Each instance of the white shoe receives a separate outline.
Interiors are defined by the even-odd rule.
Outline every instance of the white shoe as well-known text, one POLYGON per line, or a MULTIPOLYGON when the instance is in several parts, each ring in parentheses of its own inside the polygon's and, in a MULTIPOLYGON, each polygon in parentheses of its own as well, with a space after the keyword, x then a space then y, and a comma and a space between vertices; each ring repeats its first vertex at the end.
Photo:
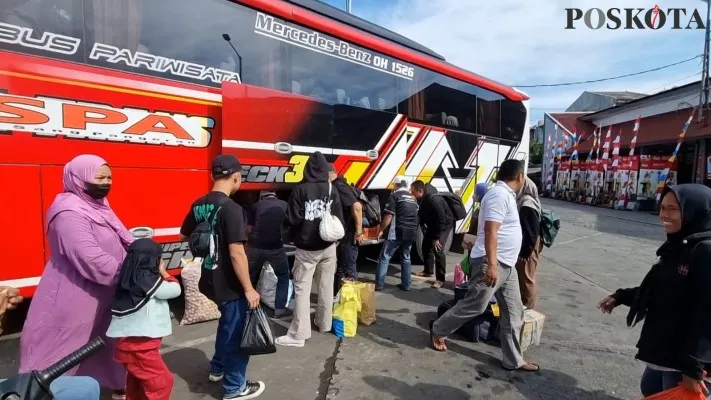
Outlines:
POLYGON ((224 377, 224 373, 210 373, 208 379, 212 382, 217 382, 221 381, 224 377))
POLYGON ((297 340, 292 338, 287 335, 285 335, 275 339, 275 342, 277 345, 289 347, 303 347, 305 343, 305 340, 297 340))

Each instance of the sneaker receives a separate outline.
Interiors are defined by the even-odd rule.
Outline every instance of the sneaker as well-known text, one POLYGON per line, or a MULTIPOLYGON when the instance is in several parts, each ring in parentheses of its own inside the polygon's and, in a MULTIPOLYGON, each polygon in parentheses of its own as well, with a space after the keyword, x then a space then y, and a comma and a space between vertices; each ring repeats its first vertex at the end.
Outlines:
POLYGON ((405 291, 409 291, 412 289, 409 287, 405 287, 405 286, 401 284, 400 283, 397 287, 402 290, 405 291))
POLYGON ((303 347, 305 344, 305 340, 300 340, 294 339, 288 336, 289 335, 285 335, 275 339, 275 342, 277 345, 289 347, 303 347))
POLYGON ((217 382, 221 381, 224 377, 224 373, 210 373, 208 379, 212 382, 217 382))
POLYGON ((228 394, 223 397, 223 400, 243 399, 241 400, 251 399, 255 398, 259 396, 264 392, 265 388, 265 384, 260 381, 255 382, 247 381, 245 389, 241 392, 237 392, 232 394, 228 394))

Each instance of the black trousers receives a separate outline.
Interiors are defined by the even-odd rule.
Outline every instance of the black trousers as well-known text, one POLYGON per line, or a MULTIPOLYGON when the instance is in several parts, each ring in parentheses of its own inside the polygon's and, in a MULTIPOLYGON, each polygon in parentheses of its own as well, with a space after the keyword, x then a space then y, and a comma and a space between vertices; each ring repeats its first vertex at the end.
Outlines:
POLYGON ((436 276, 436 281, 444 282, 446 273, 446 255, 444 249, 445 244, 449 239, 452 234, 451 229, 449 229, 446 234, 442 235, 439 240, 443 248, 440 250, 435 250, 433 246, 433 237, 425 232, 422 245, 422 250, 424 265, 424 273, 429 274, 433 274, 433 269, 436 276))

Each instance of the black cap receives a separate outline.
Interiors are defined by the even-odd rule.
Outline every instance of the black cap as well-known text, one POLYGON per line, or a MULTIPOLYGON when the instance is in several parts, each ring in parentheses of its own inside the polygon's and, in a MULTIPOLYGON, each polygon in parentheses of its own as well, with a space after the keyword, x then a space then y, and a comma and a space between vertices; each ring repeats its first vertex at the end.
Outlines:
POLYGON ((223 154, 218 156, 213 160, 212 167, 212 173, 213 177, 226 177, 238 172, 242 172, 242 167, 240 162, 234 155, 223 154))

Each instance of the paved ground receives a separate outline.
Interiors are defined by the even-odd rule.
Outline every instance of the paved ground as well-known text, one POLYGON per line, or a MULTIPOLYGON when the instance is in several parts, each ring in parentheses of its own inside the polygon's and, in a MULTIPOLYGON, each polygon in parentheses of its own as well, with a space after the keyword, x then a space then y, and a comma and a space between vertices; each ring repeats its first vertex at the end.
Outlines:
MULTIPOLYGON (((336 400, 375 399, 563 399, 639 399, 638 383, 643 366, 634 360, 634 346, 640 329, 628 329, 624 323, 624 310, 618 310, 611 316, 604 316, 596 310, 596 303, 615 288, 639 283, 655 257, 654 252, 664 238, 656 217, 646 214, 602 209, 545 199, 544 204, 561 216, 563 227, 553 248, 544 250, 538 274, 540 285, 539 309, 547 316, 542 344, 525 352, 526 359, 541 364, 543 370, 538 374, 507 373, 499 367, 500 349, 486 344, 473 344, 453 337, 445 354, 428 349, 427 323, 436 315, 436 306, 453 295, 449 289, 432 290, 423 281, 407 294, 392 286, 378 294, 378 321, 370 327, 359 327, 357 337, 338 342, 334 336, 316 333, 302 349, 280 348, 275 355, 254 357, 249 368, 250 378, 263 380, 268 384, 264 399, 332 399, 336 400)), ((164 358, 177 377, 173 399, 178 400, 219 398, 220 386, 206 382, 208 359, 212 353, 215 324, 211 322, 187 327, 176 326, 173 336, 165 340, 164 358)), ((0 339, 0 376, 11 374, 16 367, 17 336, 0 339)), ((372 277, 374 263, 365 260, 361 266, 364 280, 372 277)), ((399 268, 393 264, 388 284, 397 284, 399 268)), ((280 335, 286 330, 288 320, 276 322, 275 328, 280 335)), ((462 255, 451 255, 449 271, 462 255)))

